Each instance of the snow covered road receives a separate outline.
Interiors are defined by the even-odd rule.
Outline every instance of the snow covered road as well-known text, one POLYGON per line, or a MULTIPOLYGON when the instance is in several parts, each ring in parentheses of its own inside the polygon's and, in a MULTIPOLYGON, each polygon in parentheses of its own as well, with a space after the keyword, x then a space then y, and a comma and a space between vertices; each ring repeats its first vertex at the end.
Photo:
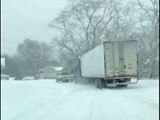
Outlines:
POLYGON ((24 81, 11 81, 1 80, 1 120, 158 120, 159 118, 159 94, 158 96, 159 90, 159 80, 141 80, 138 84, 134 85, 129 85, 128 88, 112 88, 98 89, 93 85, 86 84, 64 83, 56 83, 55 80, 46 80, 24 81))

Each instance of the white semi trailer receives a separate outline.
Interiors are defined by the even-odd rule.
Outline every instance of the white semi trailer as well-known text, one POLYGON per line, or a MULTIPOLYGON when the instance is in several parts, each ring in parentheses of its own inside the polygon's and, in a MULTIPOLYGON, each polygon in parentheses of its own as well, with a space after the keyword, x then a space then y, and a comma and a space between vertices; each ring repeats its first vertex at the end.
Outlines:
POLYGON ((131 41, 111 41, 105 42, 101 45, 98 46, 85 54, 80 58, 81 72, 81 76, 87 78, 91 78, 95 80, 96 85, 98 88, 102 88, 106 86, 126 86, 129 84, 134 84, 138 82, 137 75, 138 58, 137 49, 137 41, 133 40, 129 40, 131 41))

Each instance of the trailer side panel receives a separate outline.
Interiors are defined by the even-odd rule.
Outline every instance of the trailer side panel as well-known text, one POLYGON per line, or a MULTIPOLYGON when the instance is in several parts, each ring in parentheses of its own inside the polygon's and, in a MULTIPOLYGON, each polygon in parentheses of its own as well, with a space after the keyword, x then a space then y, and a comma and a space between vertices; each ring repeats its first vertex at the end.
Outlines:
POLYGON ((84 77, 99 78, 104 78, 105 76, 104 58, 104 49, 103 45, 101 45, 88 52, 81 57, 81 75, 84 77))

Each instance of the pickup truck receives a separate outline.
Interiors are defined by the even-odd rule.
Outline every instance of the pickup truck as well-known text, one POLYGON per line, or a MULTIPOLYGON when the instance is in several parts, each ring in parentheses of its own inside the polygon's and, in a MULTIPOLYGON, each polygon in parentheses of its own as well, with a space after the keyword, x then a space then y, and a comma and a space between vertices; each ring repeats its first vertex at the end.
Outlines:
POLYGON ((74 76, 73 74, 66 74, 64 75, 57 75, 56 78, 56 82, 73 82, 74 76))

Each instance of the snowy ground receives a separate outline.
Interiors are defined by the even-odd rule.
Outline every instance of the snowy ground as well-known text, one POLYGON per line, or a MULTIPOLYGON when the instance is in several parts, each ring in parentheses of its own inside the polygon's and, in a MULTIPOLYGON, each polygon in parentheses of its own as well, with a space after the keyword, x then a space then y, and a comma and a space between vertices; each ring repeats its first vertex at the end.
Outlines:
POLYGON ((158 115, 159 108, 159 94, 158 96, 159 90, 159 80, 141 80, 138 84, 134 85, 129 85, 128 88, 112 88, 98 89, 94 87, 96 86, 90 85, 79 84, 71 83, 56 83, 55 80, 46 80, 24 81, 11 81, 1 80, 1 120, 159 120, 159 113, 158 115))

